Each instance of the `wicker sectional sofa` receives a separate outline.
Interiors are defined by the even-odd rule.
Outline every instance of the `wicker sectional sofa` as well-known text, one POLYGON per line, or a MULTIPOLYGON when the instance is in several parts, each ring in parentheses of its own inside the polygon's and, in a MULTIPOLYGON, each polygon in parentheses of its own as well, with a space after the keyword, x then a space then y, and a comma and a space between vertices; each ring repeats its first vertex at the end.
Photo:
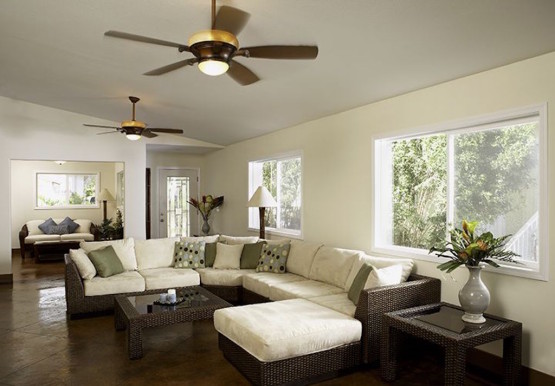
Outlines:
MULTIPOLYGON (((287 272, 283 274, 260 272, 250 269, 226 269, 202 268, 194 269, 172 269, 174 238, 134 241, 136 266, 128 265, 129 271, 119 275, 119 284, 107 283, 108 279, 96 277, 84 279, 75 261, 70 255, 66 255, 66 293, 67 311, 70 316, 83 313, 112 310, 115 295, 122 293, 136 294, 199 284, 229 302, 248 305, 216 311, 214 318, 220 346, 226 357, 253 383, 265 385, 295 381, 332 371, 336 371, 362 364, 376 362, 379 354, 379 338, 381 333, 382 315, 387 312, 440 301, 440 280, 412 274, 412 262, 407 259, 383 258, 367 256, 364 252, 330 247, 302 241, 291 241, 287 264, 287 272), (295 318, 305 320, 309 330, 313 324, 310 320, 320 313, 331 322, 322 324, 323 328, 354 329, 343 345, 340 341, 327 343, 330 347, 315 345, 314 352, 276 354, 269 353, 271 360, 260 356, 250 342, 256 340, 257 320, 250 320, 255 313, 271 315, 278 307, 296 316, 284 323, 276 322, 271 328, 282 328, 280 324, 296 325, 295 318), (357 305, 348 298, 347 293, 359 269, 366 261, 377 269, 402 264, 403 283, 361 290, 357 305), (254 333, 242 338, 233 332, 248 332, 254 333)), ((236 238, 219 236, 229 244, 256 242, 256 238, 236 238)), ((82 243, 82 247, 88 248, 106 245, 98 243, 82 243)), ((128 253, 131 238, 110 243, 127 243, 128 253)), ((266 350, 271 343, 264 341, 259 346, 266 350)), ((268 317, 268 324, 280 318, 268 317)), ((316 337, 324 331, 313 331, 316 337)), ((328 330, 323 336, 334 336, 328 330)))

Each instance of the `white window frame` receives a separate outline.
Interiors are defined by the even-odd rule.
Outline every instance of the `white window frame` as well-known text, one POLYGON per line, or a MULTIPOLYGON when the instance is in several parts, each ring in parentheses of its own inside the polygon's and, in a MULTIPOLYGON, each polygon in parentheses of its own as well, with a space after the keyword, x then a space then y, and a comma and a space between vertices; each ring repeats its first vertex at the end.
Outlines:
MULTIPOLYGON (((81 172, 83 173, 75 172, 68 173, 50 172, 35 172, 35 210, 49 210, 72 209, 98 209, 100 206, 98 198, 99 193, 100 189, 100 173, 88 172, 81 172), (96 177, 95 196, 95 204, 87 205, 78 204, 74 205, 71 204, 54 206, 39 206, 38 203, 39 199, 38 182, 39 175, 43 175, 45 174, 66 175, 66 183, 67 181, 67 176, 73 175, 77 175, 82 176, 91 175, 96 177)), ((66 194, 66 200, 68 197, 66 194)))
MULTIPOLYGON (((248 160, 248 196, 247 201, 253 195, 255 191, 261 183, 256 175, 255 177, 254 163, 273 161, 284 161, 289 159, 300 158, 301 166, 300 170, 301 176, 301 223, 300 230, 292 230, 281 228, 265 227, 265 232, 268 234, 289 237, 297 239, 302 239, 303 235, 304 217, 304 207, 303 203, 304 191, 303 187, 304 185, 304 172, 303 155, 302 151, 295 151, 258 159, 248 160)), ((248 208, 248 231, 259 231, 259 211, 255 208, 248 208)), ((279 192, 280 184, 277 185, 278 193, 278 197, 274 197, 279 203, 279 192)), ((279 210, 276 224, 279 224, 279 210)))
MULTIPOLYGON (((508 110, 486 115, 424 127, 414 128, 386 135, 372 137, 374 153, 372 169, 372 176, 373 208, 372 219, 373 229, 371 233, 371 252, 378 254, 405 257, 439 264, 448 260, 447 258, 440 258, 421 249, 406 247, 380 244, 379 240, 385 240, 379 233, 384 231, 384 227, 379 225, 384 221, 390 221, 392 214, 382 202, 382 198, 388 199, 383 193, 389 190, 380 188, 380 181, 391 180, 385 177, 385 173, 391 174, 392 166, 387 158, 382 155, 383 142, 391 140, 444 133, 454 133, 470 129, 477 126, 483 129, 489 125, 497 126, 505 121, 512 121, 529 117, 537 117, 539 124, 539 231, 539 255, 537 264, 532 263, 520 264, 502 263, 500 268, 486 267, 487 271, 497 273, 545 281, 549 280, 549 241, 548 218, 548 164, 547 160, 548 142, 547 111, 547 103, 508 110)), ((452 181, 448 181, 448 190, 453 188, 452 181)), ((448 223, 453 219, 447 218, 448 223)))

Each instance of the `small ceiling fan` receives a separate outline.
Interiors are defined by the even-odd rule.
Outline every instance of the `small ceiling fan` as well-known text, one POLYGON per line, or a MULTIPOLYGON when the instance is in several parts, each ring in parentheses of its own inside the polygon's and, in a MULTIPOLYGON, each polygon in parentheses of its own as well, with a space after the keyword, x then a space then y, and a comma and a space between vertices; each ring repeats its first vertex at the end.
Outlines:
POLYGON ((185 66, 191 66, 197 63, 199 70, 208 75, 215 76, 226 73, 234 80, 242 85, 248 85, 261 80, 251 70, 234 60, 235 57, 276 59, 315 59, 318 54, 318 47, 302 45, 295 46, 285 45, 277 45, 246 47, 240 47, 236 36, 244 27, 250 17, 249 13, 227 6, 220 7, 216 16, 216 1, 212 0, 212 20, 211 29, 197 32, 190 37, 187 45, 118 31, 108 31, 103 35, 112 37, 177 48, 179 52, 191 52, 194 57, 164 66, 145 73, 144 75, 161 75, 185 66))
POLYGON ((135 104, 141 100, 137 97, 129 96, 129 99, 133 105, 132 110, 132 120, 122 122, 120 127, 89 124, 84 124, 84 126, 90 127, 114 129, 117 131, 112 131, 100 133, 97 135, 108 134, 119 132, 125 134, 129 140, 138 140, 142 137, 151 138, 158 137, 154 132, 165 133, 182 134, 183 130, 179 129, 163 128, 147 128, 147 124, 141 121, 135 120, 135 104))

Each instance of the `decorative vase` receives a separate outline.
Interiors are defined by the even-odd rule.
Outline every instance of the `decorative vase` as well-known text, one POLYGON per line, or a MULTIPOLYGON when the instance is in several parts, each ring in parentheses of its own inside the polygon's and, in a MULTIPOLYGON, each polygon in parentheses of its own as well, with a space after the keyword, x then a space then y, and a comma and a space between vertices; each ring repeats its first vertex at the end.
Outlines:
POLYGON ((482 266, 467 266, 469 273, 469 278, 466 284, 459 292, 459 301, 462 307, 465 312, 462 318, 463 321, 471 323, 483 323, 487 320, 483 317, 483 313, 489 305, 490 301, 490 295, 489 291, 482 281, 481 276, 482 266))
POLYGON ((204 221, 201 229, 204 235, 208 235, 210 231, 210 224, 208 223, 208 219, 204 219, 204 221))

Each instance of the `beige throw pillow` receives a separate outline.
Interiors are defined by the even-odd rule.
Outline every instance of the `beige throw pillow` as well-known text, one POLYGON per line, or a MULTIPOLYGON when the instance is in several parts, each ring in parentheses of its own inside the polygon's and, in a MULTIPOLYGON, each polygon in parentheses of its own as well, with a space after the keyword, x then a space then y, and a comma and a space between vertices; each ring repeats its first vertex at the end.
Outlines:
POLYGON ((402 282, 403 268, 404 267, 400 264, 389 266, 389 267, 378 269, 372 269, 364 286, 364 289, 368 289, 383 286, 400 284, 402 282))
POLYGON ((80 275, 82 279, 92 279, 97 274, 96 270, 93 264, 83 249, 69 249, 69 255, 72 260, 75 264, 80 275))
POLYGON ((243 248, 243 244, 229 245, 221 243, 217 243, 216 251, 216 255, 213 267, 215 269, 240 269, 240 260, 243 248))

